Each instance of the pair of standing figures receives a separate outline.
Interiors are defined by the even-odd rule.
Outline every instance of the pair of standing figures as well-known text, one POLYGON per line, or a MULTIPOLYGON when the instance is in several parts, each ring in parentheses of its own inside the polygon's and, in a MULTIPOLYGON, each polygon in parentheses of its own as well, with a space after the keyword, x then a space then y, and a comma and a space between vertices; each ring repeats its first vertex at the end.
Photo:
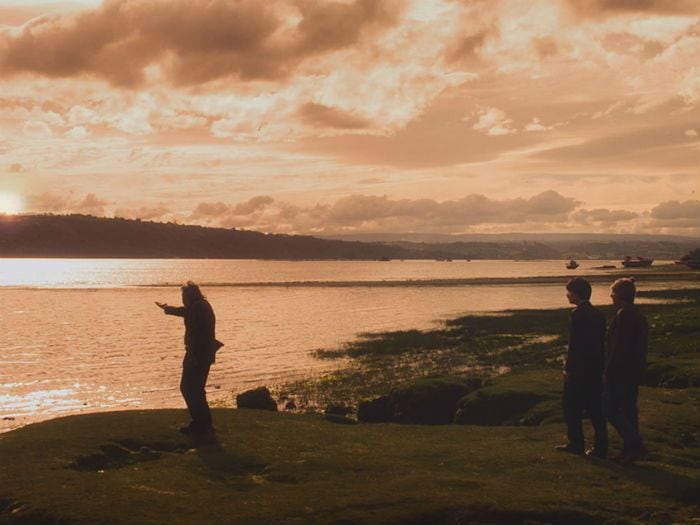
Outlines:
POLYGON ((634 305, 636 290, 634 280, 625 278, 616 280, 611 287, 611 300, 618 309, 607 333, 607 360, 606 355, 606 319, 604 314, 590 304, 591 286, 589 282, 580 277, 570 280, 566 287, 569 302, 576 306, 571 314, 569 325, 569 342, 564 374, 563 399, 563 409, 567 430, 568 443, 554 448, 562 451, 606 458, 608 450, 607 422, 611 423, 623 440, 623 449, 615 459, 624 463, 629 463, 642 459, 647 454, 640 434, 637 403, 639 387, 645 374, 648 339, 648 324, 645 318, 634 305), (590 417, 594 430, 594 446, 585 451, 582 419, 585 413, 590 417))

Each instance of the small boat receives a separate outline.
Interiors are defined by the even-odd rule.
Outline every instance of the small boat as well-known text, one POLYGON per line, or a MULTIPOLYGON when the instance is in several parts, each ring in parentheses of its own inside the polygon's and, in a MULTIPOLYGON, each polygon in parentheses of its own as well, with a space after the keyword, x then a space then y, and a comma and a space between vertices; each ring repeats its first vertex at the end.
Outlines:
POLYGON ((566 265, 566 268, 569 269, 575 269, 579 267, 579 265, 576 260, 571 259, 566 265))
POLYGON ((649 267, 653 264, 653 259, 646 258, 640 257, 633 258, 627 255, 624 260, 620 263, 626 268, 634 268, 649 267))

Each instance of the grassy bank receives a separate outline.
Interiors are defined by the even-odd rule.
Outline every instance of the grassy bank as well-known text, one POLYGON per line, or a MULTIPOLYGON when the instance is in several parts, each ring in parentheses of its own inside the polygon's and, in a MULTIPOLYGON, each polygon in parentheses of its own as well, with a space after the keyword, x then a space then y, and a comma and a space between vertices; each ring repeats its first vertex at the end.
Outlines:
MULTIPOLYGON (((287 396, 353 404, 366 397, 387 394, 392 389, 412 390, 437 380, 421 376, 477 377, 487 379, 483 386, 460 400, 461 406, 475 408, 474 414, 498 414, 477 425, 333 424, 318 414, 289 414, 217 408, 214 415, 219 430, 217 443, 195 443, 176 432, 187 416, 179 410, 117 412, 66 417, 0 434, 0 523, 112 523, 117 524, 292 523, 653 523, 700 523, 700 290, 653 292, 654 297, 682 302, 642 306, 651 324, 649 382, 641 391, 640 422, 651 453, 648 461, 627 467, 553 452, 552 445, 563 441, 563 432, 558 401, 568 310, 512 312, 509 316, 472 316, 454 320, 439 330, 374 334, 336 351, 321 353, 320 358, 350 357, 351 367, 326 378, 285 388, 287 396), (496 409, 504 399, 527 399, 509 413, 496 409)), ((611 447, 620 447, 613 431, 611 447)))

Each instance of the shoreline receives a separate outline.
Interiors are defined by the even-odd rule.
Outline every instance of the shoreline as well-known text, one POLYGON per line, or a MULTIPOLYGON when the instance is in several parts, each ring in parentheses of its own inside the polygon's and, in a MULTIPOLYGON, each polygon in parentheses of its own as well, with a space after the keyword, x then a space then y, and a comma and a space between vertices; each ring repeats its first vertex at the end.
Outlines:
MULTIPOLYGON (((682 282, 695 283, 700 287, 700 271, 640 271, 612 270, 608 273, 588 274, 584 273, 520 277, 486 277, 430 279, 358 280, 330 281, 314 281, 310 280, 296 281, 212 282, 201 282, 200 286, 207 288, 336 288, 361 287, 377 288, 390 287, 440 287, 530 285, 559 285, 574 277, 583 277, 593 283, 610 283, 616 278, 633 276, 639 282, 659 283, 670 282, 682 282)), ((34 286, 14 285, 0 286, 0 289, 27 290, 81 290, 85 291, 96 290, 131 289, 180 288, 182 283, 163 282, 163 283, 126 285, 122 286, 86 286, 82 287, 70 286, 34 286)))

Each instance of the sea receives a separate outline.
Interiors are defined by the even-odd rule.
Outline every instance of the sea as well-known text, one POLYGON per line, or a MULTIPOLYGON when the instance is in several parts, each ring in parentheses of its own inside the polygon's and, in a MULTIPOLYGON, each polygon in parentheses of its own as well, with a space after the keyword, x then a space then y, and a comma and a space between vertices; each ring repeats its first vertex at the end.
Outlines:
MULTIPOLYGON (((217 338, 225 343, 210 374, 206 392, 212 403, 231 407, 236 393, 262 385, 272 386, 327 373, 346 363, 316 358, 316 349, 335 349, 367 333, 435 327, 460 315, 528 308, 558 308, 567 306, 564 285, 569 277, 610 273, 600 266, 619 265, 619 261, 585 260, 577 270, 567 270, 562 260, 516 261, 493 260, 315 261, 136 259, 0 259, 0 431, 63 415, 106 410, 184 407, 178 388, 183 349, 183 319, 165 315, 154 303, 181 304, 180 286, 189 279, 200 284, 217 316, 217 338), (522 282, 521 278, 551 278, 538 283, 522 282)), ((594 285, 593 304, 609 304, 609 291, 607 285, 594 285)))

